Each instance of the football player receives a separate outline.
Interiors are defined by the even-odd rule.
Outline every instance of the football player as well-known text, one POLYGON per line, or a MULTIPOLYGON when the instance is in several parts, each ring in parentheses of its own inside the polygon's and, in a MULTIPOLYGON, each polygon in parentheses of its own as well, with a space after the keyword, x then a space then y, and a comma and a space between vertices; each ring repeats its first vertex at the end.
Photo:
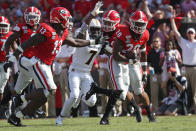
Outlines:
POLYGON ((3 95, 4 89, 6 85, 9 78, 9 75, 11 70, 10 68, 12 67, 12 63, 8 62, 6 62, 5 44, 5 43, 7 39, 13 32, 9 31, 10 25, 9 21, 6 17, 2 16, 0 16, 0 104, 3 98, 3 95))
MULTIPOLYGON (((113 56, 111 60, 114 68, 113 69, 114 74, 116 74, 116 70, 118 73, 118 70, 114 67, 122 64, 126 65, 126 69, 130 71, 128 73, 127 71, 127 76, 130 76, 130 82, 134 92, 143 102, 147 111, 147 115, 149 119, 150 122, 154 122, 156 121, 153 115, 150 110, 150 103, 149 98, 147 94, 144 90, 144 86, 146 85, 147 81, 147 63, 146 48, 146 44, 149 39, 149 33, 147 29, 146 31, 146 27, 148 22, 146 15, 141 11, 138 10, 131 14, 129 18, 129 25, 127 26, 119 27, 116 33, 117 37, 117 38, 114 45, 113 52, 113 56), (143 71, 142 73, 141 68, 142 66, 143 71), (124 63, 128 63, 129 64, 124 64, 124 63)), ((119 78, 123 79, 124 76, 119 78)))
MULTIPOLYGON (((114 45, 115 40, 118 34, 118 28, 121 28, 125 26, 120 24, 120 16, 118 12, 114 10, 110 10, 106 12, 102 19, 102 25, 103 35, 106 41, 108 41, 108 42, 110 46, 106 45, 105 47, 105 51, 110 57, 108 62, 109 68, 110 73, 114 88, 116 89, 114 90, 121 90, 123 91, 120 96, 121 99, 124 100, 127 98, 127 99, 134 108, 136 111, 136 120, 139 122, 143 121, 142 120, 141 109, 137 105, 134 100, 133 95, 129 90, 128 92, 129 86, 129 80, 130 82, 128 70, 128 65, 123 63, 116 64, 114 63, 113 65, 113 56, 111 56, 112 52, 112 48, 114 45)), ((114 106, 117 100, 117 97, 109 97, 108 103, 107 103, 106 107, 105 112, 100 122, 101 125, 105 125, 109 124, 109 120, 108 120, 110 112, 114 106)), ((87 93, 88 99, 92 94, 96 93, 99 93, 99 89, 96 84, 93 84, 90 91, 87 93)))
MULTIPOLYGON (((72 107, 75 108, 77 107, 80 101, 81 100, 82 100, 90 107, 94 106, 96 102, 96 94, 91 95, 88 99, 85 99, 86 95, 86 93, 90 90, 91 86, 96 83, 92 80, 91 72, 94 61, 96 57, 102 49, 103 45, 102 43, 99 43, 95 45, 90 45, 85 47, 79 48, 77 48, 74 54, 72 59, 72 63, 69 69, 69 78, 70 98, 64 103, 63 108, 59 116, 57 117, 56 122, 57 125, 62 125, 63 120, 63 116, 68 116, 72 107)), ((101 26, 101 24, 98 19, 91 19, 91 17, 88 17, 88 18, 79 29, 76 30, 76 37, 83 39, 101 39, 102 35, 101 26)), ((121 93, 120 91, 104 90, 109 95, 115 96, 121 93)), ((101 1, 96 4, 100 8, 102 5, 101 1)), ((98 12, 101 13, 102 11, 98 12)))
MULTIPOLYGON (((20 54, 30 47, 35 46, 34 49, 34 56, 31 60, 31 68, 30 72, 33 73, 33 77, 37 90, 34 91, 29 94, 20 96, 16 98, 17 103, 21 103, 21 101, 25 102, 30 100, 30 101, 25 108, 17 112, 16 111, 16 116, 15 123, 18 123, 20 118, 35 111, 37 109, 47 101, 47 97, 51 94, 55 94, 56 90, 56 86, 53 79, 51 68, 51 66, 56 55, 60 49, 62 44, 66 44, 70 46, 79 47, 81 47, 89 45, 93 45, 99 42, 100 41, 94 40, 89 40, 73 39, 72 37, 68 36, 68 31, 71 18, 71 14, 70 13, 66 8, 60 7, 56 7, 51 10, 50 15, 50 24, 42 23, 34 36, 31 37, 26 41, 21 44, 14 53, 14 54, 9 57, 7 61, 15 61, 15 59, 19 57, 20 54)), ((95 8, 92 14, 96 15, 99 10, 99 9, 95 8)), ((17 106, 20 104, 14 104, 17 106)), ((13 125, 17 126, 17 124, 13 125)))
MULTIPOLYGON (((32 7, 27 8, 24 13, 24 21, 25 22, 16 24, 16 25, 13 29, 13 33, 7 40, 5 44, 5 48, 6 50, 7 56, 9 56, 8 52, 11 45, 12 45, 13 41, 18 40, 16 39, 20 40, 20 44, 27 40, 35 34, 40 25, 41 12, 40 11, 38 8, 32 6, 32 7)), ((34 46, 31 47, 25 50, 19 60, 19 70, 20 72, 14 88, 12 91, 13 95, 14 95, 12 98, 12 104, 13 104, 17 103, 15 101, 16 99, 14 98, 19 96, 14 94, 21 94, 24 88, 26 88, 28 84, 32 81, 33 77, 32 73, 29 72, 30 68, 29 63, 31 63, 30 59, 32 59, 34 46)), ((12 120, 16 116, 12 115, 15 109, 11 108, 12 114, 11 115, 8 120, 9 124, 10 123, 14 122, 12 120)), ((20 125, 21 125, 21 123, 17 123, 20 125)), ((10 106, 12 107, 14 105, 10 106)))

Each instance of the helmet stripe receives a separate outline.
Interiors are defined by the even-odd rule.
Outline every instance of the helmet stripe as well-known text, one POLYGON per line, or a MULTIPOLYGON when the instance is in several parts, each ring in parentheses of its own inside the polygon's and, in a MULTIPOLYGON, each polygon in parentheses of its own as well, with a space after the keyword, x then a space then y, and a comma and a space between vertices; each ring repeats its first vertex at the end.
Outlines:
POLYGON ((2 17, 2 23, 6 22, 3 20, 5 20, 3 16, 2 17))
POLYGON ((110 10, 108 14, 107 15, 108 18, 110 15, 113 11, 114 10, 110 10))

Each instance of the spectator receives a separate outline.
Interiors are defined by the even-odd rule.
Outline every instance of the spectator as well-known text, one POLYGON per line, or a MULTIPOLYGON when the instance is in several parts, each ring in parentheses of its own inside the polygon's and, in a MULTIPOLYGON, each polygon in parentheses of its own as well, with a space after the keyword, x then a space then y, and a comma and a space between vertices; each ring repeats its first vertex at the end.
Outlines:
POLYGON ((177 113, 181 113, 182 114, 187 115, 187 105, 188 101, 187 96, 187 82, 186 77, 181 76, 177 76, 176 74, 176 70, 171 68, 170 69, 167 80, 163 82, 166 87, 163 88, 167 88, 169 92, 168 93, 168 97, 167 97, 162 100, 162 104, 159 109, 157 113, 159 115, 177 115, 177 113))
POLYGON ((196 76, 196 44, 195 33, 195 29, 193 28, 188 28, 186 34, 186 35, 188 39, 184 39, 178 31, 174 20, 175 15, 175 11, 173 11, 173 17, 171 19, 171 25, 173 30, 175 34, 176 40, 177 38, 178 43, 182 50, 183 64, 185 67, 185 74, 187 78, 188 82, 190 85, 192 89, 193 99, 194 99, 193 106, 194 109, 192 110, 196 111, 196 76))
POLYGON ((191 0, 183 0, 185 1, 181 4, 183 12, 186 14, 188 13, 188 11, 192 10, 196 11, 196 5, 195 1, 191 0))
POLYGON ((156 112, 158 108, 159 102, 159 92, 161 85, 161 76, 162 70, 161 66, 159 66, 160 59, 160 55, 162 51, 161 46, 161 38, 159 37, 155 37, 152 42, 152 50, 149 52, 148 57, 148 62, 150 66, 150 68, 149 66, 151 74, 150 78, 151 92, 152 111, 155 112, 156 112), (154 69, 154 73, 153 71, 154 69))

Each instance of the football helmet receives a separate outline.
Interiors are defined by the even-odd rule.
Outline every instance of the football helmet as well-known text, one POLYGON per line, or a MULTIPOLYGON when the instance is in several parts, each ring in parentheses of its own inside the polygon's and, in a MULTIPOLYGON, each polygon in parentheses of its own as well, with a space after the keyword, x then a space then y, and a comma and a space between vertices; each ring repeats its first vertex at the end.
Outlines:
POLYGON ((35 7, 31 6, 32 7, 27 8, 24 13, 24 19, 26 23, 27 24, 31 26, 35 26, 33 25, 39 24, 41 15, 41 13, 39 9, 35 7))
POLYGON ((9 31, 10 25, 9 21, 6 17, 2 16, 0 16, 0 34, 3 35, 7 34, 9 31))
POLYGON ((55 7, 57 8, 53 8, 50 13, 50 23, 57 23, 61 24, 63 28, 69 28, 71 21, 72 16, 71 15, 70 13, 66 8, 62 7, 55 7))
POLYGON ((106 12, 102 19, 102 27, 103 31, 108 32, 114 31, 118 26, 120 22, 120 16, 118 12, 114 10, 110 10, 106 12))
POLYGON ((146 29, 146 28, 148 21, 147 16, 142 11, 138 10, 136 11, 132 14, 131 15, 129 18, 129 22, 131 30, 138 34, 142 34, 146 29))
POLYGON ((90 33, 90 37, 93 39, 99 38, 101 35, 101 24, 98 19, 92 19, 89 25, 90 33))

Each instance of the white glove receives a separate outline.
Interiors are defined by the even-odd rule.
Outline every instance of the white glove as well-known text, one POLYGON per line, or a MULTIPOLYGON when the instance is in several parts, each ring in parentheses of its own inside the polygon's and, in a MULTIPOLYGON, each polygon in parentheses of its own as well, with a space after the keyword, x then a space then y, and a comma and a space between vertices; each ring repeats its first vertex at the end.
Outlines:
POLYGON ((17 62, 17 60, 15 56, 14 55, 10 55, 8 59, 8 61, 13 62, 13 63, 17 62))
POLYGON ((100 1, 98 1, 95 6, 93 10, 92 12, 91 10, 91 14, 94 16, 97 16, 99 14, 104 12, 102 11, 100 11, 101 6, 103 6, 103 3, 100 1))

